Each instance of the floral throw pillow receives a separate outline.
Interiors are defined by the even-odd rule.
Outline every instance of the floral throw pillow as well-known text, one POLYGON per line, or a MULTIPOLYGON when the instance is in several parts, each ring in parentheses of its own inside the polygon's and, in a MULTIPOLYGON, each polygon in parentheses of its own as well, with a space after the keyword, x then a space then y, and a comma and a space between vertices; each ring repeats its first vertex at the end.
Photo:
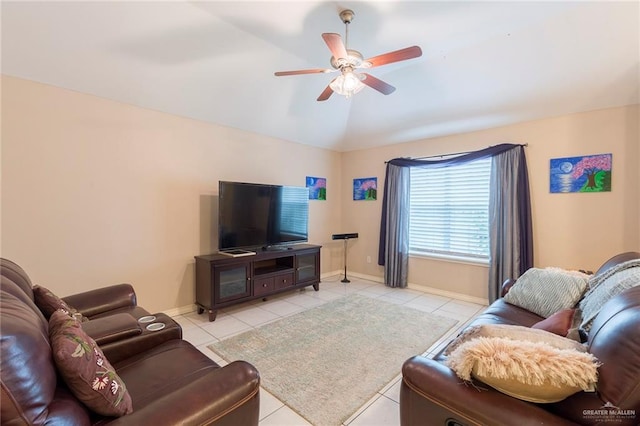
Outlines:
POLYGON ((62 309, 68 312, 73 316, 83 321, 89 320, 76 310, 70 306, 63 300, 46 288, 38 285, 33 287, 34 297, 34 301, 36 305, 47 319, 58 309, 62 309))
POLYGON ((51 316, 49 322, 49 334, 54 360, 62 377, 69 388, 76 397, 89 408, 99 414, 106 416, 121 416, 133 412, 132 401, 124 383, 115 371, 93 339, 84 332, 78 320, 72 317, 64 310, 57 310, 51 316))

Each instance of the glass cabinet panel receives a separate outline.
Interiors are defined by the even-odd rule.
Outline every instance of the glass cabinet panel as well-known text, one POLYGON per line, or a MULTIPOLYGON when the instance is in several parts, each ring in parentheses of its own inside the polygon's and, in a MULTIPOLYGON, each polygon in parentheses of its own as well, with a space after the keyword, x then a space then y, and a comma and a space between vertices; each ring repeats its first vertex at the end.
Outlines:
POLYGON ((230 300, 250 295, 249 276, 249 269, 247 264, 246 264, 218 268, 217 273, 218 290, 217 301, 220 302, 226 300, 230 300))
POLYGON ((315 252, 310 254, 297 255, 297 280, 298 282, 310 280, 316 280, 318 276, 318 271, 319 267, 318 262, 318 256, 315 252))

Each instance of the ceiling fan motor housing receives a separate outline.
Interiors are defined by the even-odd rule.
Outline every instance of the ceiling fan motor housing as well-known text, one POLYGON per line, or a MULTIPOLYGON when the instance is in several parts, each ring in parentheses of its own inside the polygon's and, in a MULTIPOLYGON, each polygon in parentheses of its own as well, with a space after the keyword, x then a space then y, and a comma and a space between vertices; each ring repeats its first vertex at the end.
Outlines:
POLYGON ((345 58, 336 58, 332 56, 330 60, 331 66, 336 69, 340 69, 345 66, 350 66, 354 68, 366 67, 367 62, 363 61, 364 57, 360 52, 352 49, 346 49, 348 56, 345 58))

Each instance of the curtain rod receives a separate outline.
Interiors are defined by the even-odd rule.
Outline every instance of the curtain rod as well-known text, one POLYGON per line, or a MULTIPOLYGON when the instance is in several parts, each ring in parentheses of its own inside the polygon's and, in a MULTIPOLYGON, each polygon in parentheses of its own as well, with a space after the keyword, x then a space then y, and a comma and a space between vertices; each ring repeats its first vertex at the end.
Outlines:
MULTIPOLYGON (((453 156, 462 155, 470 153, 475 151, 467 151, 463 152, 460 152, 444 154, 435 155, 418 157, 412 158, 410 156, 410 159, 414 159, 418 160, 432 158, 449 156, 453 156)), ((518 144, 516 145, 527 147, 529 143, 525 143, 523 144, 518 144)), ((486 148, 489 148, 493 146, 490 146, 486 148)), ((389 161, 385 161, 386 164, 389 161)))

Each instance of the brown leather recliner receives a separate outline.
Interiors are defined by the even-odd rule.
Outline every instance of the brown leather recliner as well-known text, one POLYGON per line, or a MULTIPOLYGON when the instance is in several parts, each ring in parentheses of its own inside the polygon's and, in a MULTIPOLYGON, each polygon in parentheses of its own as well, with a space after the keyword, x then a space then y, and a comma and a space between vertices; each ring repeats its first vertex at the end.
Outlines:
MULTIPOLYGON (((36 425, 40 424, 81 425, 121 424, 132 425, 150 424, 159 425, 205 424, 220 425, 257 425, 259 418, 259 374, 253 366, 243 361, 237 361, 221 367, 189 343, 181 339, 173 332, 158 338, 141 339, 135 336, 113 341, 119 344, 104 353, 128 388, 133 404, 133 413, 118 418, 101 416, 91 411, 71 393, 57 372, 48 336, 48 322, 34 302, 31 284, 23 271, 4 261, 0 281, 0 363, 1 383, 0 416, 3 425, 36 425)), ((129 308, 112 300, 132 300, 135 311, 135 296, 126 296, 126 287, 119 287, 125 290, 107 303, 108 297, 98 299, 115 310, 129 308)), ((83 300, 76 298, 70 303, 81 309, 83 300)), ((103 309, 104 319, 109 323, 110 317, 103 309)), ((107 291, 102 296, 112 295, 107 291)))
MULTIPOLYGON (((115 362, 137 353, 154 347, 168 340, 182 338, 182 329, 177 323, 164 313, 154 313, 155 322, 164 323, 164 328, 156 331, 147 330, 147 323, 139 323, 139 319, 152 316, 147 310, 137 305, 137 298, 133 286, 125 283, 95 289, 62 298, 68 305, 78 311, 84 318, 82 325, 83 330, 94 339, 111 362, 115 362)), ((8 259, 0 258, 0 274, 14 282, 30 299, 36 303, 32 281, 22 267, 8 259)))
MULTIPOLYGON (((586 343, 589 352, 601 362, 598 372, 597 392, 579 392, 559 402, 548 404, 535 404, 511 397, 479 382, 472 385, 464 382, 442 362, 446 357, 441 353, 432 359, 418 356, 409 359, 403 364, 400 400, 401 426, 435 425, 458 426, 481 425, 503 426, 550 425, 601 425, 610 424, 635 426, 640 424, 640 285, 627 290, 608 301, 595 318, 586 343)), ((544 319, 535 314, 499 299, 491 305, 470 324, 506 324, 530 326, 544 319)), ((640 252, 626 252, 609 259, 595 274, 601 273, 618 264, 631 259, 640 259, 640 252)))

